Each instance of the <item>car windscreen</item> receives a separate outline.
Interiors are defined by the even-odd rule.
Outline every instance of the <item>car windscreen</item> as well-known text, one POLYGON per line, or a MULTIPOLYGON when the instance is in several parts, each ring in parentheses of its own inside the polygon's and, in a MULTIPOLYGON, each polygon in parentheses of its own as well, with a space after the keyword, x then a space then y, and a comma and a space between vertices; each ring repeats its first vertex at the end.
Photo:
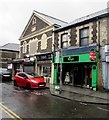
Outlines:
POLYGON ((36 74, 31 74, 33 75, 27 74, 26 75, 30 78, 40 78, 40 76, 36 74))

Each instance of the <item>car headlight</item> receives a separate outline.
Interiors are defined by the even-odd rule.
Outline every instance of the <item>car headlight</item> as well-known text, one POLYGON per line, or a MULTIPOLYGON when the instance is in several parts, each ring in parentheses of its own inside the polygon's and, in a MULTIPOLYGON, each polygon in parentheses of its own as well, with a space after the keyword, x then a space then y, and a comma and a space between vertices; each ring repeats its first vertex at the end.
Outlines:
POLYGON ((31 81, 31 82, 36 83, 38 83, 36 81, 32 80, 31 81))

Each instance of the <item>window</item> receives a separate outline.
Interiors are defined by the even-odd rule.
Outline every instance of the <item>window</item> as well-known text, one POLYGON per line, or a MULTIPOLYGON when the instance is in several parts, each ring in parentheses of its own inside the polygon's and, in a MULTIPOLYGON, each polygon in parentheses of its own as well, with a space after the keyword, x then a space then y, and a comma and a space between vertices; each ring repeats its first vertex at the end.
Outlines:
POLYGON ((26 41, 24 41, 23 46, 23 53, 26 53, 27 51, 27 45, 26 41))
POLYGON ((36 18, 34 17, 32 21, 32 25, 36 24, 36 18))
POLYGON ((27 45, 27 53, 29 53, 29 45, 27 45))
POLYGON ((20 77, 27 78, 27 76, 25 74, 21 73, 18 74, 20 77))
POLYGON ((32 21, 31 32, 35 31, 36 29, 36 18, 34 17, 32 21))
POLYGON ((80 46, 84 46, 89 45, 89 28, 83 28, 85 29, 81 29, 80 32, 80 46))
POLYGON ((68 34, 63 34, 61 37, 61 47, 63 48, 67 48, 68 46, 68 34))

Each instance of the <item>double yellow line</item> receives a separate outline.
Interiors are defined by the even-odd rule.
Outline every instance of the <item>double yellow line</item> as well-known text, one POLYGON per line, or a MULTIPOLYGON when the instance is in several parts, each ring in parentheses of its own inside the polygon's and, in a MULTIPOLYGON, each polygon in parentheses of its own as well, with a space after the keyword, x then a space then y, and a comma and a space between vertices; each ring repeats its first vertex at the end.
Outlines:
POLYGON ((0 104, 0 108, 7 114, 12 118, 15 120, 24 120, 22 118, 17 115, 12 111, 1 103, 0 104))

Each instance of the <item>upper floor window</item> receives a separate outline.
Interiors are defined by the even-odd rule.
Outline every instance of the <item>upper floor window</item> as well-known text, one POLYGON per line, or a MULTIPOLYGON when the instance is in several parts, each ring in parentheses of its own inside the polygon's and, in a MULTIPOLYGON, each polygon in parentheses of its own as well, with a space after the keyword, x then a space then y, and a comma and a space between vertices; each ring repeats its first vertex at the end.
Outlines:
POLYGON ((68 34, 66 33, 67 34, 63 34, 61 37, 61 47, 63 48, 67 48, 68 46, 68 34))
POLYGON ((80 32, 80 46, 84 46, 89 45, 89 28, 83 28, 85 29, 81 29, 80 32))
POLYGON ((36 29, 36 18, 34 17, 32 21, 31 32, 35 31, 36 29))
POLYGON ((36 18, 34 17, 32 21, 32 25, 36 24, 36 18))
POLYGON ((27 45, 27 53, 29 53, 29 45, 27 45))
POLYGON ((27 51, 27 45, 26 41, 24 41, 23 46, 23 53, 26 53, 27 51))

